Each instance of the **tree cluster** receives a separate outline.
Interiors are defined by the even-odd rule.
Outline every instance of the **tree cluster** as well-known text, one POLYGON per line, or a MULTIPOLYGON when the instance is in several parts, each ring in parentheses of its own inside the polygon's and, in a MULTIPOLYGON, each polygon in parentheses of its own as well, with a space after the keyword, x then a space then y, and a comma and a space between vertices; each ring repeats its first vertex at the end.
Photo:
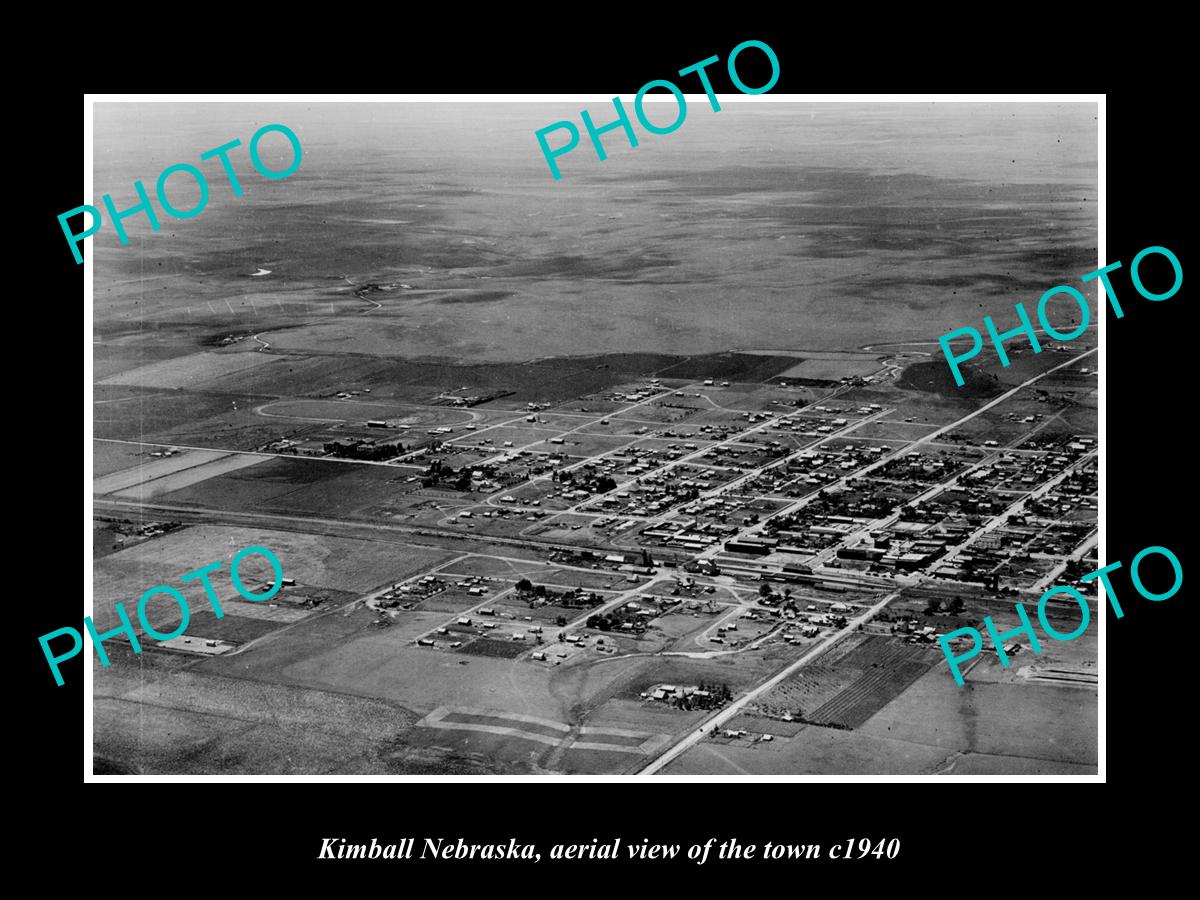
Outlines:
POLYGON ((397 456, 404 452, 404 446, 400 443, 376 443, 359 439, 352 441, 336 441, 324 443, 324 449, 327 455, 338 458, 360 459, 367 460, 384 460, 397 456))

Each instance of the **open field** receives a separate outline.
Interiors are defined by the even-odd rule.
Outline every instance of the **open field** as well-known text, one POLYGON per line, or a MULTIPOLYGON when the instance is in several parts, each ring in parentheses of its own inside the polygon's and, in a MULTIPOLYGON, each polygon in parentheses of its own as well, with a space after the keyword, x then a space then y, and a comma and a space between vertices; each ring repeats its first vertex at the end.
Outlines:
MULTIPOLYGON (((113 471, 95 479, 92 490, 98 494, 111 493, 182 471, 205 465, 230 456, 219 451, 188 450, 167 458, 149 458, 150 448, 130 447, 126 445, 114 456, 128 464, 127 468, 113 471)), ((105 448, 114 446, 105 442, 97 442, 98 446, 105 448)))
MULTIPOLYGON (((423 547, 331 538, 290 532, 204 525, 185 528, 103 558, 95 564, 95 619, 98 626, 117 624, 111 605, 120 600, 131 613, 140 595, 155 584, 179 585, 179 576, 218 560, 223 567, 211 576, 214 589, 222 600, 237 598, 228 574, 231 557, 246 546, 267 546, 279 559, 285 576, 295 579, 299 585, 364 592, 416 572, 452 556, 423 547)), ((269 578, 270 567, 261 557, 252 556, 245 559, 243 580, 249 587, 269 578)), ((204 605, 202 588, 195 584, 181 587, 186 595, 204 605)))
POLYGON ((189 388, 200 388, 213 379, 237 373, 244 379, 247 372, 260 366, 277 365, 287 361, 287 357, 260 353, 205 352, 145 365, 110 377, 98 383, 106 385, 124 385, 160 389, 189 388))
POLYGON ((394 736, 416 720, 411 713, 392 704, 344 695, 185 672, 144 685, 109 678, 109 671, 97 671, 95 717, 96 753, 143 773, 292 772, 377 771, 380 757, 394 736))
POLYGON ((233 454, 227 454, 214 459, 199 462, 175 471, 147 477, 144 469, 136 473, 142 476, 140 482, 119 490, 95 491, 101 493, 110 492, 113 496, 129 499, 142 500, 178 491, 220 475, 241 470, 264 462, 265 458, 260 456, 233 454))
MULTIPOLYGON (((636 153, 614 145, 603 167, 564 157, 564 180, 552 182, 528 135, 560 115, 555 104, 264 104, 100 104, 95 112, 96 185, 124 184, 268 121, 287 121, 304 143, 304 166, 284 181, 247 172, 244 198, 214 190, 204 215, 156 233, 132 216, 129 248, 105 231, 94 237, 93 586, 96 627, 117 625, 114 609, 211 562, 224 618, 215 618, 196 583, 183 589, 193 608, 184 638, 136 655, 113 639, 111 667, 95 667, 95 748, 101 770, 151 773, 632 774, 662 763, 665 774, 1091 774, 1098 764, 1095 635, 1019 655, 1010 669, 984 655, 956 688, 933 634, 1008 613, 1094 544, 1098 496, 1096 332, 1038 355, 1012 344, 1007 368, 986 351, 969 363, 967 387, 955 386, 935 339, 991 312, 1003 326, 1013 305, 1094 268, 1097 224, 1096 112, 1091 104, 736 104, 636 153), (239 597, 228 578, 231 556, 256 543, 272 549, 291 583, 262 605, 239 597), (487 136, 488 154, 463 149, 463 122, 487 136)), ((157 596, 148 612, 160 630, 179 620, 170 599, 157 596)), ((272 577, 264 559, 247 559, 243 579, 253 589, 272 577)))
POLYGON ((363 515, 375 508, 386 509, 412 492, 413 487, 395 483, 404 471, 374 466, 347 466, 323 461, 281 457, 269 460, 259 465, 218 475, 202 484, 183 487, 160 497, 164 502, 202 505, 233 510, 249 507, 298 515, 345 516, 363 515))
POLYGON ((878 361, 871 359, 806 359, 800 363, 780 373, 778 377, 782 379, 794 378, 836 381, 858 375, 867 375, 879 369, 878 361))

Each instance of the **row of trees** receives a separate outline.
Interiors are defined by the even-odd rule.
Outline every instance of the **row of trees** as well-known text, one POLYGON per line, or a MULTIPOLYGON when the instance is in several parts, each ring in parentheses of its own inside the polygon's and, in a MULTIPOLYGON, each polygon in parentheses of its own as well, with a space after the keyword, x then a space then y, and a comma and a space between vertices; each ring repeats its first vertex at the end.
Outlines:
POLYGON ((613 490, 617 487, 617 482, 610 474, 603 474, 593 477, 578 471, 569 472, 554 470, 551 476, 552 482, 576 487, 587 490, 592 493, 606 493, 613 490))
POLYGON ((586 622, 586 627, 597 629, 601 631, 607 632, 620 625, 621 621, 615 618, 611 612, 603 615, 593 615, 588 618, 586 622))
POLYGON ((359 440, 350 442, 336 441, 325 443, 324 450, 328 455, 339 458, 371 460, 384 460, 397 456, 404 452, 404 446, 400 443, 376 443, 359 440))
POLYGON ((732 692, 727 684, 707 684, 702 680, 698 686, 698 691, 705 691, 708 695, 699 695, 695 693, 671 699, 672 705, 684 710, 701 709, 709 709, 721 706, 732 699, 732 692))
POLYGON ((536 585, 526 578, 519 579, 515 585, 517 592, 527 598, 532 598, 529 602, 530 607, 552 602, 559 605, 578 607, 594 606, 601 602, 601 598, 593 592, 586 595, 582 588, 572 589, 557 593, 540 584, 536 585))
POLYGON ((434 459, 424 474, 421 481, 422 487, 435 487, 440 483, 445 483, 451 485, 457 490, 465 492, 471 490, 471 466, 466 466, 458 470, 446 465, 439 459, 434 459))
POLYGON ((709 684, 701 680, 698 686, 698 690, 707 691, 722 702, 724 702, 732 699, 732 694, 727 683, 723 683, 718 686, 714 683, 709 684))

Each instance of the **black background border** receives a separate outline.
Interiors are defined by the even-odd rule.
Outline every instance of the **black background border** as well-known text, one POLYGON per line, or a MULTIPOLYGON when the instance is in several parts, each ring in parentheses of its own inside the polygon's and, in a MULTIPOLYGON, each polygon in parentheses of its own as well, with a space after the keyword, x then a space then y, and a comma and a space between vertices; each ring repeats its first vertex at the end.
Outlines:
MULTIPOLYGON (((1115 800, 1062 798, 1059 784, 653 784, 307 784, 282 787, 234 784, 83 785, 82 780, 82 657, 64 668, 67 687, 53 686, 35 636, 79 619, 79 597, 39 585, 16 602, 28 616, 15 634, 24 659, 18 694, 26 704, 22 772, 31 768, 42 795, 21 807, 34 836, 100 868, 112 865, 135 843, 142 861, 175 859, 178 846, 212 847, 226 865, 270 866, 271 873, 317 885, 388 870, 374 865, 315 863, 321 838, 462 837, 469 841, 589 842, 593 837, 686 844, 709 837, 834 843, 853 837, 902 838, 904 850, 896 861, 848 864, 846 873, 886 884, 898 871, 938 879, 1017 883, 1027 854, 1070 859, 1118 829, 1124 842, 1148 840, 1155 820, 1139 825, 1123 817, 1172 786, 1189 755, 1173 752, 1186 728, 1187 586, 1169 601, 1154 604, 1135 597, 1123 570, 1113 579, 1127 616, 1106 618, 1107 781, 1119 792, 1115 800)), ((1066 22, 1047 22, 1044 33, 1072 35, 1059 43, 991 31, 976 45, 880 34, 871 41, 761 21, 742 27, 726 22, 693 32, 616 24, 587 35, 566 26, 549 37, 505 38, 446 36, 411 43, 403 36, 383 55, 358 46, 331 60, 298 43, 255 51, 254 63, 186 73, 99 73, 88 80, 90 91, 237 92, 275 83, 289 92, 633 93, 644 83, 755 37, 770 44, 780 59, 782 77, 772 92, 1105 92, 1107 96, 1107 260, 1125 262, 1149 244, 1171 247, 1187 270, 1184 235, 1187 142, 1176 126, 1188 106, 1168 68, 1181 58, 1157 43, 1106 57, 1101 48, 1116 37, 1083 32, 1066 22), (845 50, 815 46, 836 38, 845 50)), ((1145 545, 1167 545, 1191 571, 1178 518, 1192 480, 1185 456, 1194 455, 1185 422, 1190 409, 1185 288, 1162 304, 1144 301, 1125 287, 1122 320, 1106 314, 1106 558, 1128 561, 1145 545)), ((23 287, 30 329, 41 314, 82 294, 82 267, 75 266, 54 217, 82 202, 79 181, 83 93, 64 79, 24 101, 39 141, 17 189, 42 276, 23 287)), ((706 881, 730 873, 749 891, 767 886, 746 879, 756 864, 697 867, 683 860, 667 873, 697 872, 706 881)), ((511 865, 438 863, 459 878, 504 877, 511 865)), ((835 864, 771 864, 773 875, 793 866, 837 875, 835 864)), ((523 878, 501 882, 501 889, 538 890, 551 886, 523 878)), ((46 509, 44 527, 61 536, 63 518, 46 509)), ((62 473, 55 450, 47 450, 46 471, 62 473)), ((760 84, 747 53, 743 79, 760 84)), ((551 871, 584 874, 576 862, 551 871)), ((390 863, 401 877, 416 863, 390 863)), ((47 418, 47 411, 29 407, 24 416, 47 418)), ((549 861, 519 874, 537 876, 549 861)))

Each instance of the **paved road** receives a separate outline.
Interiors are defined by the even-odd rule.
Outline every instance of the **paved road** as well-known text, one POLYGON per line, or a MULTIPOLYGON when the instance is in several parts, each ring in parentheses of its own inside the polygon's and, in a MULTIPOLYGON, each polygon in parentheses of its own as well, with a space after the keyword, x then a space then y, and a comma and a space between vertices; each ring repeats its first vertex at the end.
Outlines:
POLYGON ((896 590, 886 596, 863 613, 850 621, 846 627, 824 639, 806 654, 757 687, 703 721, 698 728, 669 748, 640 770, 637 774, 648 775, 656 773, 680 755, 737 715, 749 704, 770 690, 810 661, 824 652, 840 639, 853 632, 859 625, 868 621, 901 592, 896 590))

